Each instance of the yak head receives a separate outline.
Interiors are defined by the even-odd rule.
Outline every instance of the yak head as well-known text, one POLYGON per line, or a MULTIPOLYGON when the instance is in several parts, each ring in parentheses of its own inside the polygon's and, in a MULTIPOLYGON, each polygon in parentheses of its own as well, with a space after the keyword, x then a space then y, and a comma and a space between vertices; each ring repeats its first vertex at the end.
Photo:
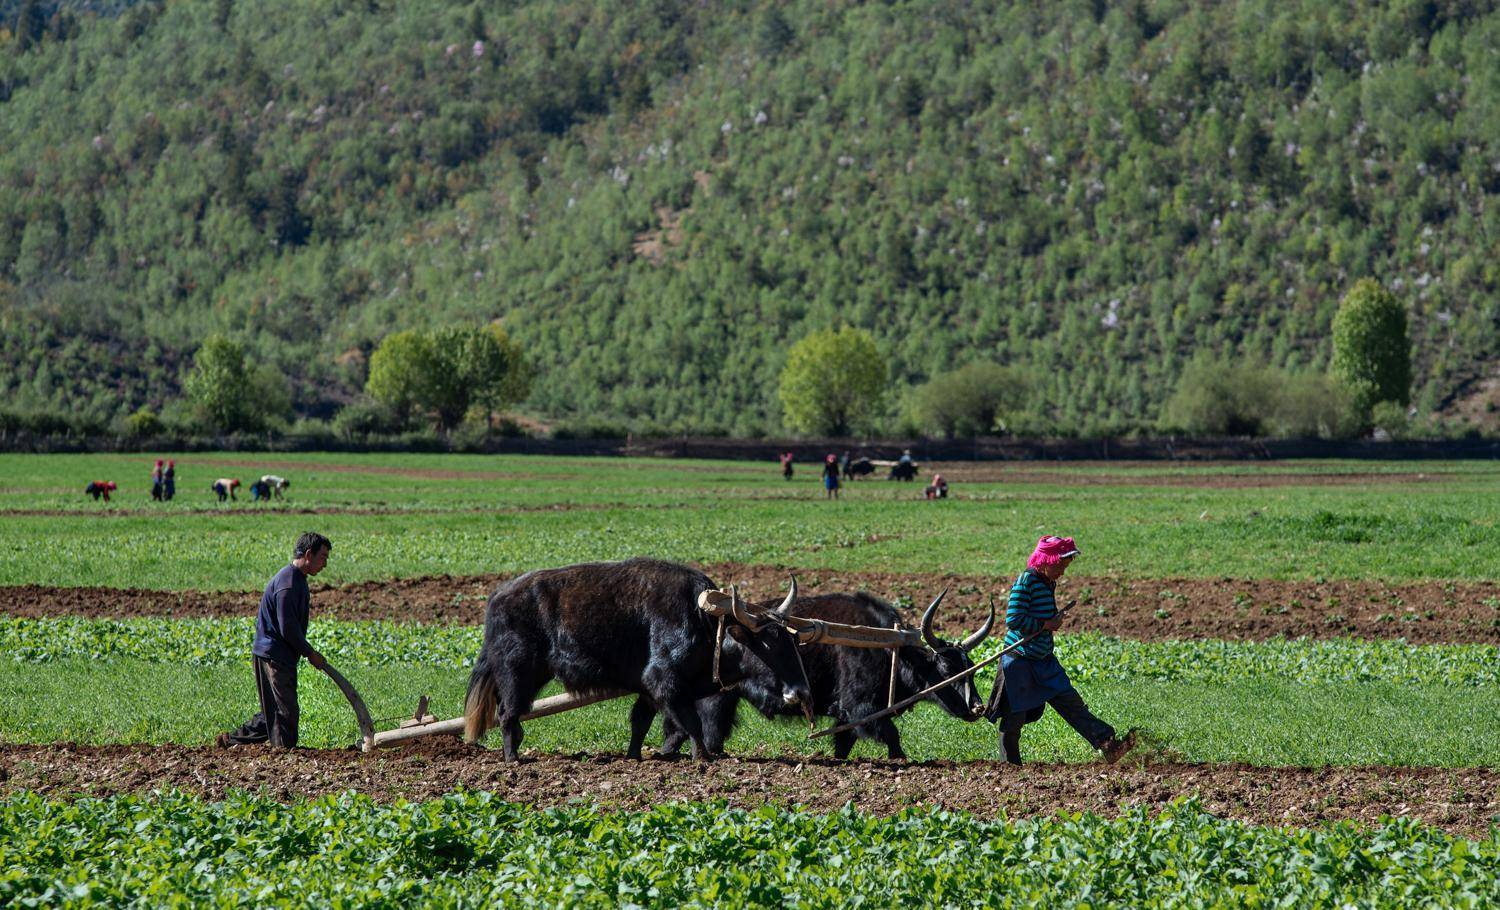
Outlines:
MULTIPOLYGON (((932 627, 938 606, 946 594, 946 589, 929 606, 922 617, 921 628, 923 638, 930 650, 912 647, 902 648, 903 662, 910 668, 917 690, 925 689, 972 667, 971 651, 989 635, 996 618, 994 603, 990 601, 990 615, 980 628, 956 644, 935 636, 932 627)), ((929 696, 953 716, 968 721, 976 720, 984 714, 985 706, 979 695, 973 673, 937 690, 929 696)))
MULTIPOLYGON (((736 587, 732 585, 728 614, 722 617, 725 627, 724 657, 737 663, 738 674, 732 686, 766 716, 775 716, 789 707, 799 707, 811 724, 813 701, 808 680, 798 651, 796 634, 787 627, 786 619, 795 596, 795 586, 779 607, 766 611, 751 611, 739 598, 736 587)), ((731 684, 727 674, 723 683, 731 684)))

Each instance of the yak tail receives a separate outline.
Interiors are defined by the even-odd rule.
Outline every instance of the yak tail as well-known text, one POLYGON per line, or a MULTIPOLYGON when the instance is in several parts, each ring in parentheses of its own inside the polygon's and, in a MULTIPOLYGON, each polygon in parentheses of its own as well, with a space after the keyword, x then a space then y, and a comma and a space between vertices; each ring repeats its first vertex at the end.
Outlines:
POLYGON ((497 684, 490 666, 488 649, 482 650, 471 673, 466 700, 464 740, 472 744, 483 738, 487 731, 494 726, 497 701, 497 684))

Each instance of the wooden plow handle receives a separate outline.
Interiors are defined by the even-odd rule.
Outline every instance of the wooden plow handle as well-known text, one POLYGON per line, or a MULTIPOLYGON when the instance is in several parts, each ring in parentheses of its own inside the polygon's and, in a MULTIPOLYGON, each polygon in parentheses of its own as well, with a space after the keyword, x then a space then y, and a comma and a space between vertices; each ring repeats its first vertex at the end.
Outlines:
MULTIPOLYGON (((954 675, 878 712, 848 723, 810 733, 808 738, 811 739, 849 730, 898 712, 914 704, 933 692, 964 678, 971 676, 980 670, 993 664, 1041 634, 1043 630, 1038 630, 995 654, 954 675)), ((1057 612, 1056 617, 1064 615, 1072 605, 1071 601, 1068 606, 1057 612)))
POLYGON ((337 686, 349 702, 356 716, 362 740, 361 747, 364 752, 372 751, 374 747, 375 734, 373 721, 362 698, 349 681, 325 659, 322 670, 337 686))

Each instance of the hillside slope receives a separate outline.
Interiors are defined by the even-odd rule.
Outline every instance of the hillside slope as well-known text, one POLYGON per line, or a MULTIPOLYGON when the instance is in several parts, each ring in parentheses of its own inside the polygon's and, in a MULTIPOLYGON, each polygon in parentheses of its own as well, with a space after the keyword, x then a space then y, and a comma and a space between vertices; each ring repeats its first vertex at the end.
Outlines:
POLYGON ((1375 275, 1412 306, 1417 406, 1428 411, 1499 356, 1500 14, 1463 3, 1364 5, 1288 2, 742 4, 555 2, 455 4, 267 1, 136 5, 116 19, 80 14, 73 33, 0 46, 0 393, 14 405, 110 416, 177 398, 180 372, 207 333, 226 332, 289 376, 298 412, 324 417, 359 391, 366 354, 388 330, 501 317, 540 369, 528 412, 750 434, 779 428, 773 387, 788 343, 838 321, 869 328, 887 352, 898 388, 979 357, 1023 367, 1036 379, 1035 409, 1063 430, 1086 432, 1150 422, 1192 352, 1205 349, 1281 366, 1323 366, 1337 298, 1360 276, 1375 275))

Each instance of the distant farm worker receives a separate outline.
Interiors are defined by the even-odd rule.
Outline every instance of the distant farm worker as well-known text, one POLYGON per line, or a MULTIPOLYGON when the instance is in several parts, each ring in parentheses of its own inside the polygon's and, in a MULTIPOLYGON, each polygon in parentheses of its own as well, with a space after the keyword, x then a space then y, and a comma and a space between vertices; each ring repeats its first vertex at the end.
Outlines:
POLYGON ((102 498, 105 502, 110 502, 110 493, 117 489, 117 485, 111 481, 94 480, 90 482, 86 487, 84 491, 86 495, 90 495, 96 502, 102 498))
POLYGON ((924 489, 925 497, 930 500, 947 498, 948 494, 948 486, 941 474, 935 474, 930 485, 924 489))
POLYGON ((1119 739, 1111 726, 1092 715, 1053 653, 1053 632, 1063 624, 1055 602, 1055 585, 1079 551, 1071 537, 1044 536, 1039 540, 1023 571, 1012 586, 1006 615, 1007 633, 1004 644, 1007 648, 1035 635, 1002 659, 1002 669, 986 718, 1000 723, 1000 750, 1005 761, 1020 766, 1020 738, 1023 725, 1040 720, 1049 705, 1112 764, 1133 746, 1133 733, 1119 739))
POLYGON ((151 476, 151 497, 153 501, 159 501, 163 500, 164 490, 164 465, 162 459, 157 459, 154 466, 151 476))
POLYGON ((215 744, 221 747, 244 744, 267 743, 276 747, 291 748, 297 746, 300 711, 297 696, 297 672, 300 659, 306 657, 315 668, 322 669, 327 665, 323 655, 309 644, 306 637, 310 610, 310 597, 307 578, 317 575, 326 565, 331 549, 331 542, 319 533, 307 532, 299 537, 294 547, 291 562, 276 573, 265 588, 256 620, 252 654, 260 710, 237 730, 219 735, 215 744))
POLYGON ((260 482, 268 487, 272 495, 278 499, 283 498, 283 493, 290 485, 290 481, 282 477, 275 475, 264 475, 260 478, 260 482))
POLYGON ((782 469, 782 475, 785 480, 792 480, 794 471, 793 466, 794 452, 788 451, 780 454, 779 458, 782 469))
POLYGON ((836 457, 833 453, 826 456, 822 476, 823 484, 825 488, 825 498, 839 499, 840 476, 836 457))
POLYGON ((163 497, 164 501, 170 501, 175 495, 175 460, 169 459, 166 464, 163 474, 163 497))
POLYGON ((263 480, 252 481, 249 487, 252 497, 252 502, 263 500, 269 501, 271 497, 270 489, 270 485, 263 480))
POLYGON ((211 487, 212 491, 217 495, 219 503, 228 500, 237 500, 235 492, 241 484, 240 479, 233 479, 221 478, 214 481, 211 487))

